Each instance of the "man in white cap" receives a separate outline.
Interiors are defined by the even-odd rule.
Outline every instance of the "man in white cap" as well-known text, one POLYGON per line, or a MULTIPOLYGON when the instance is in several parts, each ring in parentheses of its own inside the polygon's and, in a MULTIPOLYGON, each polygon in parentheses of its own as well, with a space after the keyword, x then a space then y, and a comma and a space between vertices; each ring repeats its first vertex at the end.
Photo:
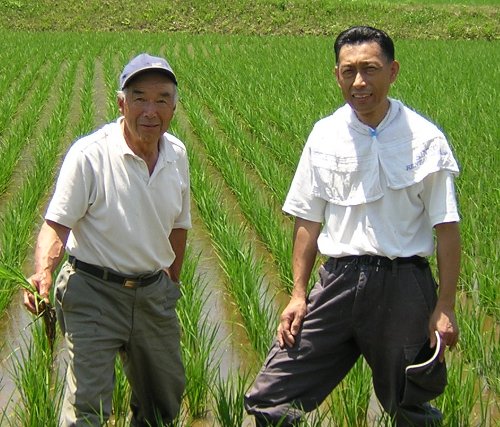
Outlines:
MULTIPOLYGON (((65 395, 60 421, 61 426, 100 426, 110 417, 116 355, 120 354, 132 391, 132 426, 162 426, 171 422, 178 414, 185 385, 185 378, 180 352, 180 331, 175 309, 180 294, 179 277, 185 250, 187 231, 191 226, 189 177, 186 151, 182 142, 166 132, 175 111, 177 98, 177 79, 166 59, 141 54, 126 65, 120 77, 119 108, 122 115, 118 120, 75 142, 67 153, 37 241, 35 256, 35 271, 30 279, 42 296, 47 298, 52 285, 52 275, 66 251, 70 256, 60 270, 55 289, 58 318, 69 353, 65 395)), ((26 292, 24 305, 33 313, 38 308, 32 294, 26 292)))

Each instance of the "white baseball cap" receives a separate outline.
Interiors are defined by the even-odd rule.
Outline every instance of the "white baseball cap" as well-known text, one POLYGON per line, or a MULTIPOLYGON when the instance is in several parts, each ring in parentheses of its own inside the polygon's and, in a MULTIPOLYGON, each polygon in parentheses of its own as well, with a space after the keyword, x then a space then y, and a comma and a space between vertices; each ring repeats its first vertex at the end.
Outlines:
POLYGON ((146 53, 142 53, 134 58, 125 66, 121 75, 120 76, 120 89, 123 90, 132 78, 145 71, 150 70, 154 70, 163 71, 177 86, 177 79, 171 67, 164 58, 152 56, 146 53))

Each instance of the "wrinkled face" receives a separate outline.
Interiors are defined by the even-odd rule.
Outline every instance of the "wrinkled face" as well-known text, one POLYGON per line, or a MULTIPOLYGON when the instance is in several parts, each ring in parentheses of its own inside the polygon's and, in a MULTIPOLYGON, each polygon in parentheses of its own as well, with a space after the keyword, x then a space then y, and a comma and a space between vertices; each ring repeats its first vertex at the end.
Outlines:
POLYGON ((382 121, 389 107, 388 94, 390 86, 396 79, 399 69, 399 62, 388 60, 384 55, 379 45, 375 42, 345 45, 340 49, 338 61, 335 71, 337 82, 347 103, 354 109, 360 121, 374 128, 382 121))
POLYGON ((175 100, 176 88, 174 83, 166 76, 160 73, 144 73, 133 80, 127 87, 124 98, 119 98, 118 103, 121 114, 124 116, 124 131, 127 142, 134 144, 157 144, 162 134, 167 131, 175 110, 175 100))

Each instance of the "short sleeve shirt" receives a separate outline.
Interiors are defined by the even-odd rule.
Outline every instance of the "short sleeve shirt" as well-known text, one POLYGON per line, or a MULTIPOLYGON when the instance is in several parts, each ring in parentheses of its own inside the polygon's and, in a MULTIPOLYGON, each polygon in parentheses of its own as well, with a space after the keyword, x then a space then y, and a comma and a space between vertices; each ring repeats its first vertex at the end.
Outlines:
POLYGON ((391 100, 391 107, 385 119, 376 129, 371 129, 359 121, 350 107, 346 105, 330 116, 317 123, 310 135, 304 149, 283 208, 286 213, 311 221, 322 223, 323 227, 318 240, 319 251, 325 255, 335 257, 370 254, 389 257, 428 256, 434 252, 433 226, 440 223, 458 221, 459 217, 454 187, 454 178, 458 168, 443 134, 432 124, 396 101, 391 100))
POLYGON ((129 148, 123 137, 120 118, 116 123, 109 124, 94 133, 79 140, 72 145, 63 162, 54 193, 47 210, 45 218, 65 226, 71 229, 66 248, 68 253, 83 261, 112 269, 125 274, 136 274, 155 271, 169 267, 176 258, 168 239, 173 228, 189 229, 191 225, 190 206, 190 190, 187 155, 185 147, 180 140, 165 132, 160 141, 159 157, 154 170, 150 176, 146 163, 129 148))

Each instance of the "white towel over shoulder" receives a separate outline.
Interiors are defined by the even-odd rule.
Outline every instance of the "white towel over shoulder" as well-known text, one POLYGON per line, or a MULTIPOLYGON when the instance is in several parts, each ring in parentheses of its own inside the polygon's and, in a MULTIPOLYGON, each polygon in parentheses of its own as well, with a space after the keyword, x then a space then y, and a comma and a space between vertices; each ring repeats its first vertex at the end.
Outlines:
POLYGON ((446 169, 456 175, 459 169, 444 134, 433 124, 398 101, 391 99, 389 112, 377 128, 373 129, 359 121, 354 111, 347 105, 339 109, 332 115, 318 122, 311 133, 306 148, 309 152, 312 170, 312 193, 316 196, 338 205, 347 206, 357 205, 371 202, 383 197, 384 191, 382 185, 381 172, 385 177, 386 186, 394 190, 405 188, 420 182, 431 173, 446 169))

